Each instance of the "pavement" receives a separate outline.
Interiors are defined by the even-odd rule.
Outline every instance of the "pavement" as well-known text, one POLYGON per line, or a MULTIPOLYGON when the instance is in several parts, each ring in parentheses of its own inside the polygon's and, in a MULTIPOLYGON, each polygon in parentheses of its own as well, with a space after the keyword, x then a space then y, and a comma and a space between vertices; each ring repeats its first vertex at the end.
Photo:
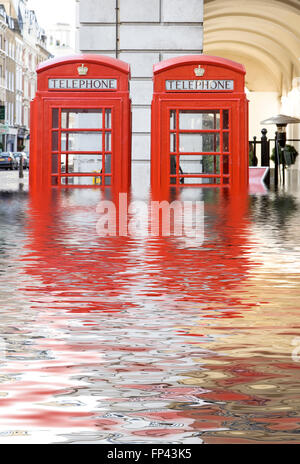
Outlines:
POLYGON ((0 191, 11 192, 25 191, 24 192, 28 191, 29 175, 29 171, 27 170, 24 171, 24 177, 23 179, 19 179, 19 172, 17 171, 12 171, 0 170, 0 191))

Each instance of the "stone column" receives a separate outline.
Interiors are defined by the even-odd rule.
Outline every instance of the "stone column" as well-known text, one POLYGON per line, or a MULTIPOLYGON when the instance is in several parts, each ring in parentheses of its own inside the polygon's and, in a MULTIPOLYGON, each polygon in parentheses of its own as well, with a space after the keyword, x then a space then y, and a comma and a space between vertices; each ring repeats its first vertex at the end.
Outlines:
POLYGON ((78 6, 77 26, 78 32, 77 42, 78 52, 104 54, 124 60, 130 64, 132 73, 131 88, 131 96, 133 105, 132 148, 133 161, 148 161, 150 157, 151 104, 153 88, 152 81, 152 67, 154 63, 176 56, 190 54, 201 54, 203 42, 203 0, 77 0, 78 6))

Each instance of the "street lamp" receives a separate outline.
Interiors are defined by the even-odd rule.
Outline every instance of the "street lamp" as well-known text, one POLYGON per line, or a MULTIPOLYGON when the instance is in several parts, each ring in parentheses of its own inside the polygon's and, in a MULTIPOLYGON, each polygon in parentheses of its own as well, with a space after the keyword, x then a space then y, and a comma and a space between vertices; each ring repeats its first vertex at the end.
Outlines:
MULTIPOLYGON (((284 149, 286 145, 286 128, 288 124, 300 123, 300 119, 280 114, 279 115, 269 118, 261 122, 261 124, 276 124, 277 130, 275 137, 275 185, 278 186, 278 168, 280 164, 280 157, 281 149, 284 149)), ((285 179, 285 162, 284 157, 282 157, 283 171, 283 183, 285 179)))

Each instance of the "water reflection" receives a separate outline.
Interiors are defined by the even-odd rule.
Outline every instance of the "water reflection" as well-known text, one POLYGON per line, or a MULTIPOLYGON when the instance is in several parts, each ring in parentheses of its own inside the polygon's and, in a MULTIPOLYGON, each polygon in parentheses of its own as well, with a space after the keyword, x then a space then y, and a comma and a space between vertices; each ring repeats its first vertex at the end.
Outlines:
MULTIPOLYGON (((299 402, 298 398, 299 364, 292 359, 292 340, 299 335, 298 311, 299 307, 299 201, 293 196, 271 194, 262 197, 232 198, 217 189, 203 191, 182 190, 180 200, 199 198, 205 202, 205 242, 199 245, 185 237, 99 237, 96 233, 97 216, 96 207, 104 194, 97 190, 79 190, 57 191, 35 198, 0 199, 1 274, 0 336, 3 342, 0 382, 0 442, 141 443, 199 443, 294 442, 298 440, 299 418, 299 402)), ((171 199, 178 198, 175 191, 171 199)))

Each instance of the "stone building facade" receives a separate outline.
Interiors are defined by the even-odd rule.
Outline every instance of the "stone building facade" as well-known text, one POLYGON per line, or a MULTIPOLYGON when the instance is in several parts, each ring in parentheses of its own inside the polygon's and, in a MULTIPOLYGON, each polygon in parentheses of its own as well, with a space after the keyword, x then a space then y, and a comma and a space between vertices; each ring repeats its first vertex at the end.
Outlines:
POLYGON ((6 19, 6 14, 4 6, 0 6, 0 105, 1 109, 0 120, 0 147, 1 151, 4 147, 5 141, 5 136, 8 131, 8 127, 6 124, 5 113, 6 91, 6 84, 5 80, 6 74, 6 63, 5 40, 6 34, 8 27, 6 19))
POLYGON ((108 55, 123 60, 131 65, 131 70, 132 126, 132 154, 134 162, 150 160, 150 154, 151 101, 153 92, 152 75, 152 68, 155 63, 173 57, 181 55, 202 53, 203 33, 203 0, 142 0, 77 0, 77 51, 83 53, 92 53, 108 55))
POLYGON ((14 151, 29 150, 29 135, 30 101, 34 98, 36 90, 36 68, 39 63, 49 58, 50 54, 46 49, 46 37, 43 30, 38 26, 34 11, 27 9, 27 0, 5 0, 0 6, 0 105, 2 109, 0 115, 0 150, 5 151, 14 151))

